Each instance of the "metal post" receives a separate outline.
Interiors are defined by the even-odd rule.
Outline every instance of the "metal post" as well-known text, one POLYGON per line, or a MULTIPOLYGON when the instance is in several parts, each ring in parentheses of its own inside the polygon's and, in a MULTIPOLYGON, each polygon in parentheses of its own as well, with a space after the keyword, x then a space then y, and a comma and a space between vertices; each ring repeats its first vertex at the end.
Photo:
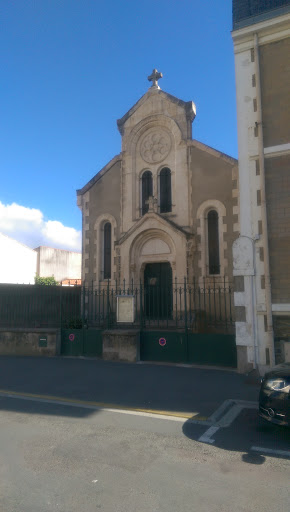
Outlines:
POLYGON ((140 278, 140 330, 142 330, 143 326, 143 296, 142 283, 140 278))
POLYGON ((107 288, 107 327, 109 330, 110 326, 109 310, 110 304, 110 299, 109 292, 110 294, 109 285, 109 279, 108 277, 107 288))
POLYGON ((189 354, 188 337, 187 318, 187 298, 186 296, 187 294, 186 277, 184 277, 184 311, 185 329, 185 334, 186 352, 186 363, 189 359, 189 354))

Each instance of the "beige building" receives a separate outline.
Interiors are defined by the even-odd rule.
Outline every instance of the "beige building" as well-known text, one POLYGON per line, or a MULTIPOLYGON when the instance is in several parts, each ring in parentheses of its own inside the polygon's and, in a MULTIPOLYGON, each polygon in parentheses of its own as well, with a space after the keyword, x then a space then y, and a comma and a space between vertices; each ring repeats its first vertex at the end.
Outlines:
POLYGON ((41 246, 35 249, 33 249, 0 232, 0 283, 27 284, 34 284, 36 274, 42 277, 49 277, 53 276, 60 283, 67 285, 81 284, 81 253, 65 250, 41 246))
POLYGON ((259 0, 233 0, 233 36, 235 59, 238 129, 240 205, 240 236, 234 246, 234 273, 236 281, 235 303, 236 309, 236 340, 240 355, 248 369, 257 367, 262 373, 276 362, 280 362, 285 356, 284 343, 290 342, 290 271, 289 267, 290 241, 290 0, 270 0, 266 2, 259 0))
POLYGON ((65 284, 74 283, 80 284, 81 274, 81 253, 62 249, 58 249, 44 246, 41 246, 35 249, 37 256, 36 273, 41 277, 49 277, 54 276, 55 280, 61 283, 65 282, 65 284))
POLYGON ((183 101, 161 90, 157 81, 163 76, 154 69, 152 75, 148 79, 153 82, 151 87, 117 123, 122 139, 122 152, 116 156, 81 189, 77 191, 78 204, 82 211, 83 229, 82 278, 86 284, 97 284, 106 280, 137 283, 160 278, 161 283, 170 280, 181 282, 186 277, 189 282, 225 278, 230 281, 232 274, 232 245, 239 232, 238 205, 238 173, 236 160, 192 138, 192 123, 196 114, 196 107, 192 101, 183 101))

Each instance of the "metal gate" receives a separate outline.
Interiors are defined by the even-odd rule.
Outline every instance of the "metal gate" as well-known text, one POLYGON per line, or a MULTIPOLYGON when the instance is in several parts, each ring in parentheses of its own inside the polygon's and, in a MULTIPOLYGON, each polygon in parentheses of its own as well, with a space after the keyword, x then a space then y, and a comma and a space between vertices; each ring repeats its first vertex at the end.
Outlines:
POLYGON ((61 354, 68 356, 82 356, 102 357, 102 330, 92 329, 61 329, 61 354))
POLYGON ((188 333, 177 331, 146 331, 142 330, 140 337, 140 359, 146 361, 157 361, 207 365, 231 367, 236 368, 237 364, 237 360, 235 338, 235 334, 207 333, 188 333))

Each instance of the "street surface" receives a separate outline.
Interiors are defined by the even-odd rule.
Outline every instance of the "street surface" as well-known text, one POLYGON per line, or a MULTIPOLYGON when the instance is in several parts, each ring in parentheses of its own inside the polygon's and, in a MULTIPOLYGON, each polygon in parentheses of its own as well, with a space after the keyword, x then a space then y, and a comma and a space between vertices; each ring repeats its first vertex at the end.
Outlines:
POLYGON ((260 423, 257 416, 257 386, 245 383, 245 378, 232 372, 158 365, 125 365, 73 359, 4 358, 0 359, 0 512, 92 512, 100 510, 106 512, 169 512, 197 510, 201 512, 285 512, 290 510, 289 484, 290 478, 290 430, 260 423), (86 389, 88 382, 100 385, 100 389, 86 389), (135 389, 130 388, 136 378, 135 389), (171 393, 171 397, 166 396, 166 390, 171 393))

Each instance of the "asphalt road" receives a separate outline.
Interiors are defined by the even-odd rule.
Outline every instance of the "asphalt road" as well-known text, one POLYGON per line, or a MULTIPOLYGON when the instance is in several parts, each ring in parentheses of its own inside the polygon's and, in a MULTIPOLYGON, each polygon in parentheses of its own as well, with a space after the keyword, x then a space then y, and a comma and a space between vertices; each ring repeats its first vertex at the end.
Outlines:
MULTIPOLYGON (((94 512, 100 510, 106 512, 174 512, 178 511, 223 512, 285 512, 290 509, 289 487, 290 475, 290 461, 283 457, 262 455, 250 451, 252 442, 265 441, 257 432, 256 411, 244 409, 230 426, 216 430, 213 444, 200 442, 200 438, 209 427, 202 424, 192 424, 180 418, 163 419, 157 416, 139 415, 88 409, 1 396, 0 401, 0 444, 1 448, 0 471, 0 512, 94 512)), ((278 434, 283 447, 284 430, 267 432, 268 442, 272 446, 278 434)))
POLYGON ((195 412, 204 417, 209 417, 227 398, 257 401, 259 387, 245 383, 245 377, 234 372, 218 370, 167 365, 141 364, 135 364, 99 361, 92 359, 68 358, 2 357, 0 359, 0 389, 21 392, 33 393, 114 404, 124 406, 161 410, 183 412, 195 412))
POLYGON ((290 510, 289 486, 290 476, 290 435, 288 430, 258 423, 257 409, 258 385, 231 371, 161 365, 113 363, 86 359, 0 357, 0 512, 91 512, 99 510, 106 512, 172 512, 181 511, 240 512, 284 512, 290 510))

